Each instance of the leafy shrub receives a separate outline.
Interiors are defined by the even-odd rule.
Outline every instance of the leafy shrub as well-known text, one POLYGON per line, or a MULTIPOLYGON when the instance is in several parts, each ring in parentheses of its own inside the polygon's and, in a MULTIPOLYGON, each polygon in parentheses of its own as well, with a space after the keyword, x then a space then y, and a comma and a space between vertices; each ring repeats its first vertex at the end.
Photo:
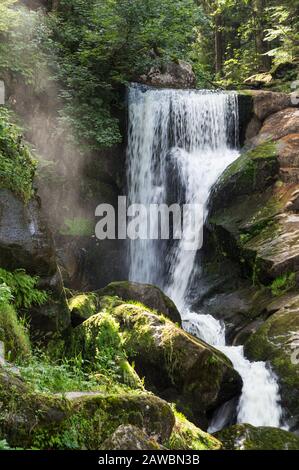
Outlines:
POLYGON ((20 366, 20 371, 23 378, 34 386, 37 391, 49 393, 62 393, 72 391, 87 391, 97 389, 99 385, 97 380, 83 370, 82 365, 82 361, 79 357, 71 360, 63 359, 59 361, 53 361, 44 352, 36 352, 26 364, 20 366))
MULTIPOLYGON (((31 276, 27 274, 24 270, 20 269, 13 272, 9 272, 2 268, 0 268, 0 283, 4 284, 10 289, 16 308, 30 308, 33 304, 40 305, 44 304, 48 300, 48 296, 46 292, 42 290, 36 288, 39 278, 36 276, 31 276)), ((2 289, 6 289, 2 285, 2 289)))
POLYGON ((11 123, 11 115, 4 107, 0 108, 0 187, 9 189, 15 193, 27 203, 33 194, 33 188, 32 183, 36 168, 36 162, 33 158, 28 148, 22 142, 21 131, 16 125, 11 123))

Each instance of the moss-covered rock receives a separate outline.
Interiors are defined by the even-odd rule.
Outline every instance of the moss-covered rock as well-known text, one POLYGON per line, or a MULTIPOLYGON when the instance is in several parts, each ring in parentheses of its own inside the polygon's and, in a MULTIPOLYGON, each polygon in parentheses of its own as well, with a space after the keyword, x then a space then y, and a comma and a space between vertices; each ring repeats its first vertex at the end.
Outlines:
POLYGON ((68 302, 69 309, 71 313, 71 322, 74 327, 79 325, 93 315, 97 313, 98 305, 99 307, 99 301, 98 296, 94 293, 82 293, 74 296, 69 299, 68 302))
POLYGON ((115 282, 111 283, 107 286, 99 291, 97 295, 104 296, 116 296, 126 301, 134 301, 139 302, 148 307, 166 316, 176 323, 181 324, 181 319, 180 314, 173 301, 168 297, 157 287, 153 285, 132 282, 126 281, 121 282, 115 282))
POLYGON ((225 429, 215 434, 215 436, 222 442, 224 450, 299 450, 299 436, 283 430, 269 427, 254 427, 248 424, 240 424, 225 429))
POLYGON ((236 197, 249 195, 255 192, 263 191, 273 183, 277 177, 279 169, 278 160, 278 151, 275 144, 271 142, 266 142, 261 145, 242 153, 240 157, 227 168, 221 176, 215 186, 212 192, 210 202, 211 212, 212 216, 218 209, 222 209, 232 203, 236 197))
POLYGON ((126 391, 106 395, 93 393, 77 394, 73 397, 65 397, 39 393, 35 391, 20 379, 0 367, 0 395, 1 409, 0 432, 1 438, 5 438, 11 447, 47 449, 86 449, 97 450, 106 439, 121 425, 133 425, 143 430, 150 438, 154 437, 159 442, 168 441, 175 422, 173 411, 167 403, 151 394, 126 391))
POLYGON ((72 357, 81 356, 87 369, 114 376, 121 382, 128 385, 133 388, 142 389, 143 387, 142 382, 132 366, 128 361, 123 338, 118 324, 108 311, 102 311, 101 314, 95 315, 91 317, 79 326, 74 329, 68 349, 68 354, 72 357))
POLYGON ((19 321, 15 310, 13 306, 5 303, 0 303, 0 339, 4 344, 5 356, 7 360, 15 361, 17 359, 24 359, 31 355, 31 351, 30 342, 29 337, 23 325, 19 321))
POLYGON ((291 429, 299 430, 299 372, 298 349, 299 323, 299 295, 293 294, 280 299, 269 306, 269 310, 275 311, 255 333, 251 335, 245 345, 245 353, 250 359, 268 361, 278 376, 281 392, 282 404, 287 414, 287 418, 290 423, 291 429))
POLYGON ((220 441, 211 435, 203 431, 192 423, 187 420, 181 413, 175 412, 175 416, 176 420, 171 436, 167 444, 167 448, 173 450, 219 450, 223 447, 220 441))
POLYGON ((109 438, 105 440, 101 446, 101 450, 163 450, 163 448, 155 439, 151 438, 145 434, 143 430, 135 426, 129 425, 120 425, 115 431, 109 438))
MULTIPOLYGON (((242 381, 238 373, 234 371, 231 363, 224 355, 205 343, 193 337, 164 317, 141 305, 123 304, 110 309, 110 313, 119 324, 125 341, 124 345, 129 358, 135 362, 135 366, 139 376, 145 377, 145 385, 162 397, 171 402, 176 402, 179 408, 191 419, 204 428, 208 425, 207 414, 226 401, 240 393, 242 385, 242 381)), ((101 314, 91 317, 90 321, 97 322, 101 314)))

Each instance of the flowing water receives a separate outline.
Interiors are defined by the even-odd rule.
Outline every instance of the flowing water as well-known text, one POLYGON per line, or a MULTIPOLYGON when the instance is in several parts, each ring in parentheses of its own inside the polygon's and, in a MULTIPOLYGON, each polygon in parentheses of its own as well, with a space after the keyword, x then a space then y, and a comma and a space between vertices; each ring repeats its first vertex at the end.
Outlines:
MULTIPOLYGON (((174 202, 195 205, 203 208, 202 221, 207 215, 207 204, 211 189, 225 168, 238 157, 238 110, 236 94, 232 93, 201 91, 159 90, 133 85, 129 91, 128 174, 127 175, 129 204, 170 204, 174 202)), ((191 312, 188 303, 189 288, 196 270, 200 269, 197 257, 198 250, 201 246, 199 241, 195 250, 184 250, 184 243, 192 231, 192 218, 184 226, 183 239, 170 242, 163 240, 132 240, 130 244, 130 280, 158 285, 173 299, 181 313, 184 329, 224 352, 231 360, 235 368, 241 374, 244 384, 237 410, 237 421, 249 423, 258 426, 270 426, 279 427, 282 413, 279 403, 280 398, 276 377, 263 362, 251 363, 244 356, 243 347, 227 346, 225 342, 225 326, 209 315, 203 315, 198 312, 191 312)), ((215 416, 210 427, 210 431, 215 431, 227 424, 231 414, 228 407, 223 407, 215 416)), ((148 215, 144 213, 142 221, 145 225, 148 221, 148 215)))

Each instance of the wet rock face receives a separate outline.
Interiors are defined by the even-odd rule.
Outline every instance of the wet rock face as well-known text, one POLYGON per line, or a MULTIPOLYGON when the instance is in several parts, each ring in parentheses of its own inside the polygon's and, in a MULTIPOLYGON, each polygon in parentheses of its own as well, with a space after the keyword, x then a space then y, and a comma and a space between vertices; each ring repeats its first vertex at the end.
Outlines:
POLYGON ((295 434, 279 429, 268 427, 255 427, 248 424, 240 424, 225 429, 215 434, 215 435, 223 444, 224 450, 299 450, 299 438, 295 434))
POLYGON ((269 311, 275 312, 252 334, 245 344, 245 353, 250 359, 258 361, 260 360, 267 361, 271 366, 278 376, 281 391, 282 405, 286 414, 285 418, 290 426, 291 430, 299 430, 299 349, 298 345, 299 333, 299 298, 298 294, 289 294, 273 302, 268 307, 269 311))
POLYGON ((57 269, 54 245, 52 237, 47 227, 41 212, 40 204, 37 198, 32 199, 27 206, 10 191, 5 189, 0 189, 0 265, 9 270, 24 268, 28 273, 45 277, 50 277, 54 275, 57 269))
POLYGON ((100 291, 99 291, 98 295, 117 296, 124 300, 131 300, 140 302, 152 309, 156 310, 172 320, 175 323, 181 324, 181 319, 180 314, 172 300, 168 297, 156 286, 132 282, 122 281, 124 282, 113 282, 100 291))
POLYGON ((154 67, 150 70, 148 74, 140 77, 140 82, 150 86, 165 88, 194 88, 196 85, 196 78, 191 66, 192 65, 188 63, 180 60, 177 62, 171 62, 167 64, 161 69, 154 67))

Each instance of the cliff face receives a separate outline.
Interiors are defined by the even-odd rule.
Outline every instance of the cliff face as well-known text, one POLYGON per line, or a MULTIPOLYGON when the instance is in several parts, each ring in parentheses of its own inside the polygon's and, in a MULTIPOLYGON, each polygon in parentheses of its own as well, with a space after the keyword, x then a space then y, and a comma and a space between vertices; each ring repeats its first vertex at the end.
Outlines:
POLYGON ((297 299, 299 276, 299 219, 298 215, 299 181, 298 152, 299 124, 299 109, 293 105, 290 96, 268 92, 253 92, 248 100, 252 100, 252 115, 245 132, 246 145, 240 157, 220 177, 211 195, 209 216, 207 226, 207 242, 204 256, 206 260, 202 286, 210 285, 196 303, 213 315, 226 321, 229 340, 244 345, 249 359, 267 361, 278 375, 281 388, 283 402, 293 429, 298 429, 299 422, 298 365, 296 349, 299 331, 297 299))

